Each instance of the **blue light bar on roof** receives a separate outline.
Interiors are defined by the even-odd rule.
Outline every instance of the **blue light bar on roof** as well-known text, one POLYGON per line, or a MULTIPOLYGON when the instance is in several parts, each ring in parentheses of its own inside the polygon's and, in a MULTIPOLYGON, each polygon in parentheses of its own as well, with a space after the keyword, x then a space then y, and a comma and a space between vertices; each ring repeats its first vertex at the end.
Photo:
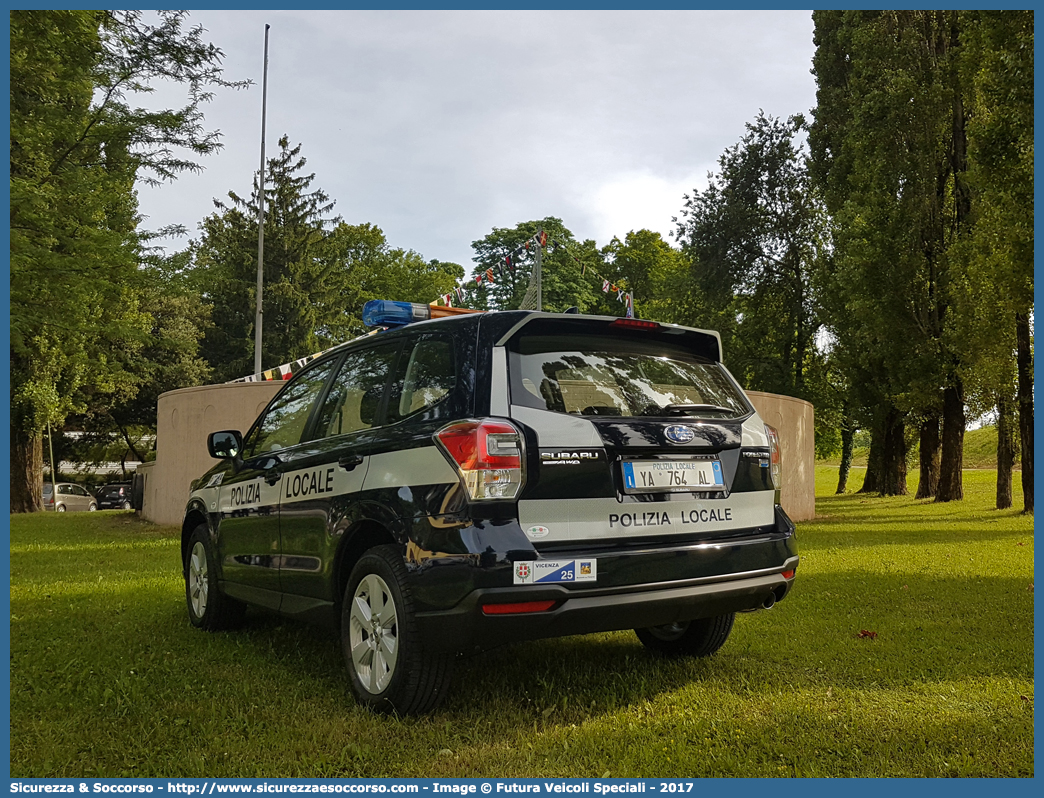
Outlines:
POLYGON ((416 321, 428 320, 431 316, 429 305, 385 300, 372 300, 365 303, 362 316, 363 323, 369 327, 400 327, 416 321))

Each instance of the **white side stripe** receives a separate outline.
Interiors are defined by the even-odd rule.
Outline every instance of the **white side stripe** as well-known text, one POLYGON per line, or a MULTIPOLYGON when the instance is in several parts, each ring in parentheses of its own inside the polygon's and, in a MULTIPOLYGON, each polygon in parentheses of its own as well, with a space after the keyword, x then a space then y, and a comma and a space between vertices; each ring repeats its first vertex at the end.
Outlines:
POLYGON ((459 476, 439 450, 433 445, 428 447, 376 454, 369 458, 369 464, 363 487, 366 491, 385 488, 439 484, 450 484, 458 481, 459 476))

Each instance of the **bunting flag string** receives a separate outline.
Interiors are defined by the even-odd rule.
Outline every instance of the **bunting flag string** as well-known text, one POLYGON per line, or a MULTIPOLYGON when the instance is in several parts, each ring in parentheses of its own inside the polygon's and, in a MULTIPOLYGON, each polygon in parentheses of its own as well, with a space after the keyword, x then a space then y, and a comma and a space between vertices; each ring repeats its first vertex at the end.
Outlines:
POLYGON ((251 374, 234 380, 230 380, 227 384, 246 382, 282 381, 288 380, 306 365, 325 354, 343 345, 376 334, 379 330, 372 330, 347 342, 338 343, 319 352, 264 371, 260 374, 251 374))

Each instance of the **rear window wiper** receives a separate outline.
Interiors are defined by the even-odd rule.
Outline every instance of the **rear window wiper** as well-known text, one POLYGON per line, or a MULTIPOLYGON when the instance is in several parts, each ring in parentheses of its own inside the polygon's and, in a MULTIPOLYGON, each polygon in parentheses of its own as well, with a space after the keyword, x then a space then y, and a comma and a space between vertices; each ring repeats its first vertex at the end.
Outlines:
POLYGON ((735 413, 737 409, 711 404, 670 404, 663 408, 662 413, 665 415, 687 415, 708 412, 735 413))

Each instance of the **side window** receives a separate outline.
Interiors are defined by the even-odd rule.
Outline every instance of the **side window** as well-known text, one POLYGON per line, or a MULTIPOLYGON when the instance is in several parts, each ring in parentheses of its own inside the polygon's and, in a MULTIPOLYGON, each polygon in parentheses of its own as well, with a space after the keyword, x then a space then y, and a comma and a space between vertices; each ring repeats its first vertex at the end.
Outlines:
POLYGON ((318 438, 335 436, 369 429, 377 423, 377 415, 394 358, 399 348, 398 342, 348 353, 332 385, 318 419, 315 435, 318 438))
POLYGON ((87 490, 79 486, 73 486, 73 493, 82 497, 85 497, 90 495, 87 490))
POLYGON ((71 491, 70 490, 70 486, 66 485, 58 485, 58 495, 70 495, 71 491))
POLYGON ((321 391, 336 361, 330 361, 307 371, 287 388, 270 407, 252 435, 252 439, 245 447, 250 457, 292 446, 300 442, 313 405, 321 391))
POLYGON ((393 384, 392 399, 389 403, 388 414, 389 423, 410 417, 436 405, 452 391, 456 384, 456 376, 452 340, 442 337, 431 337, 418 340, 411 349, 407 349, 400 361, 397 378, 393 384))

